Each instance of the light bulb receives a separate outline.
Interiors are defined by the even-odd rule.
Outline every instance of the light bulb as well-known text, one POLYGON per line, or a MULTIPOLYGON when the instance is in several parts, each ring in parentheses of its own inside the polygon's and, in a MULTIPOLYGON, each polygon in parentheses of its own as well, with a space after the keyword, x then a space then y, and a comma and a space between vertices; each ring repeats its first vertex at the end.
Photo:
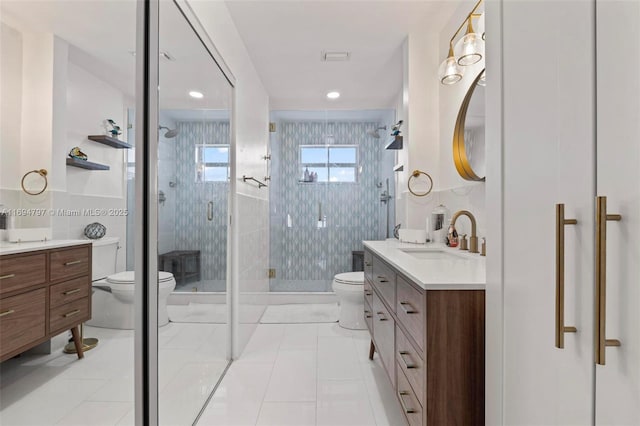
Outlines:
POLYGON ((449 50, 449 55, 445 61, 443 61, 439 68, 438 75, 442 84, 449 85, 454 84, 461 80, 464 74, 464 68, 460 67, 456 59, 453 55, 452 49, 449 50))

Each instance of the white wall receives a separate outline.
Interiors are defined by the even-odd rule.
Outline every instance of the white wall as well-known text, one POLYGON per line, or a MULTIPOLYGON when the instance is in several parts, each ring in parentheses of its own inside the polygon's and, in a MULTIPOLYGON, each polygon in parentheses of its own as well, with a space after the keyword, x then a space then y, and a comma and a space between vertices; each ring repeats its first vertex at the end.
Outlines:
POLYGON ((234 114, 236 163, 236 213, 238 234, 234 236, 237 243, 234 253, 235 260, 232 272, 234 279, 233 286, 234 294, 239 296, 235 301, 234 311, 240 326, 234 329, 235 343, 233 352, 235 357, 241 353, 256 327, 255 316, 243 315, 249 310, 247 305, 252 304, 263 305, 265 299, 255 293, 268 292, 269 230, 268 222, 269 205, 267 188, 259 189, 253 184, 241 182, 242 175, 253 176, 259 179, 265 178, 267 164, 263 157, 268 151, 268 132, 269 102, 268 95, 250 58, 226 5, 222 2, 215 2, 194 0, 189 2, 226 63, 236 78, 234 114))
MULTIPOLYGON (((485 184, 466 181, 461 178, 455 168, 452 151, 453 130, 460 105, 470 85, 484 65, 484 61, 468 68, 462 81, 452 86, 445 86, 439 83, 438 67, 447 56, 450 37, 475 4, 472 0, 442 5, 437 16, 430 16, 425 19, 425 24, 412 31, 405 42, 405 69, 402 93, 398 95, 397 102, 398 118, 407 120, 403 130, 405 146, 398 154, 398 164, 404 164, 404 172, 398 173, 396 192, 399 196, 396 201, 398 212, 397 221, 404 228, 424 228, 432 210, 440 204, 444 204, 452 214, 461 209, 471 210, 477 220, 479 237, 486 235, 485 184), (417 169, 429 173, 433 179, 433 192, 425 197, 417 197, 410 194, 407 187, 407 182, 411 172, 417 169)), ((456 225, 458 232, 470 234, 471 228, 468 220, 462 217, 456 225)))

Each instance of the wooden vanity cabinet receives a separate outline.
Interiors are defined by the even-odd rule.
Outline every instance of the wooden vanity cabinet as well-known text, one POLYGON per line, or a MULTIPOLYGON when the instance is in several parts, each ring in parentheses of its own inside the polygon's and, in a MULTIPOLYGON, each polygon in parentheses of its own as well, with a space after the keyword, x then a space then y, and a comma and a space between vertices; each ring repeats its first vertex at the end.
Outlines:
POLYGON ((91 243, 81 245, 0 256, 0 362, 13 357, 46 341, 67 330, 71 330, 79 357, 83 357, 78 326, 91 318, 91 243))
POLYGON ((443 425, 485 425, 485 375, 484 371, 485 349, 485 290, 425 290, 369 250, 365 248, 365 260, 370 262, 371 274, 365 274, 365 317, 375 348, 389 377, 410 426, 443 425))

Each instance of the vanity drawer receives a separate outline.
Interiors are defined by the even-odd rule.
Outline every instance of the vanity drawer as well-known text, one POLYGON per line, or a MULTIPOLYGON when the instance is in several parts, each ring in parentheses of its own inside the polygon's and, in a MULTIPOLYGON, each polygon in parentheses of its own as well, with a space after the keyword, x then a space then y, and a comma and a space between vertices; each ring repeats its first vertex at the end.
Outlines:
POLYGON ((71 278, 83 274, 88 274, 90 265, 90 249, 87 245, 75 248, 52 251, 50 255, 50 267, 51 281, 54 281, 66 278, 71 278))
POLYGON ((364 312, 365 322, 370 333, 373 334, 373 312, 370 304, 365 300, 364 307, 364 312))
POLYGON ((372 253, 365 249, 364 254, 364 271, 365 279, 372 280, 373 280, 373 258, 372 253))
POLYGON ((410 384, 418 400, 421 404, 424 400, 424 393, 426 372, 424 363, 419 353, 410 342, 399 327, 396 326, 396 359, 398 366, 403 372, 410 384))
POLYGON ((369 305, 370 307, 373 303, 373 291, 371 283, 365 279, 364 284, 364 299, 369 305))
POLYGON ((90 319, 90 298, 87 297, 50 309, 50 333, 61 331, 72 328, 73 326, 90 319))
POLYGON ((386 265, 383 261, 376 257, 373 261, 373 285, 378 291, 383 299, 392 310, 395 310, 396 282, 396 275, 393 269, 386 265))
POLYGON ((45 328, 46 316, 46 289, 42 288, 11 297, 4 298, 0 300, 0 348, 2 357, 11 352, 41 338, 45 337, 46 332, 45 328))
POLYGON ((89 296, 90 286, 90 281, 88 276, 85 276, 51 286, 50 289, 50 306, 51 308, 71 302, 78 299, 84 298, 89 296))
POLYGON ((398 320, 406 329, 423 353, 425 348, 424 341, 424 337, 426 325, 426 303, 425 292, 418 290, 400 276, 397 276, 397 298, 396 313, 398 320))
POLYGON ((395 386, 395 339, 394 341, 395 324, 393 318, 376 294, 374 292, 373 301, 373 333, 376 349, 391 380, 395 386))
POLYGON ((407 378, 406 378, 400 365, 398 363, 397 368, 397 396, 401 404, 404 413, 410 426, 423 426, 423 409, 407 378))
POLYGON ((40 252, 39 254, 25 255, 0 258, 0 295, 17 290, 20 290, 32 286, 46 283, 46 254, 40 252))

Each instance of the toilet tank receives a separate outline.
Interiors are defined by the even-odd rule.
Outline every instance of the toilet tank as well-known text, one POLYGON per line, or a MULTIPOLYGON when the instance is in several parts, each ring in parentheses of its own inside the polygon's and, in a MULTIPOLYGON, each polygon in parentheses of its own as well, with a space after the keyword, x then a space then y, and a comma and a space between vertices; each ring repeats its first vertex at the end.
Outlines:
POLYGON ((116 273, 117 252, 119 247, 119 237, 102 237, 104 238, 92 241, 92 281, 94 281, 105 278, 116 273))

